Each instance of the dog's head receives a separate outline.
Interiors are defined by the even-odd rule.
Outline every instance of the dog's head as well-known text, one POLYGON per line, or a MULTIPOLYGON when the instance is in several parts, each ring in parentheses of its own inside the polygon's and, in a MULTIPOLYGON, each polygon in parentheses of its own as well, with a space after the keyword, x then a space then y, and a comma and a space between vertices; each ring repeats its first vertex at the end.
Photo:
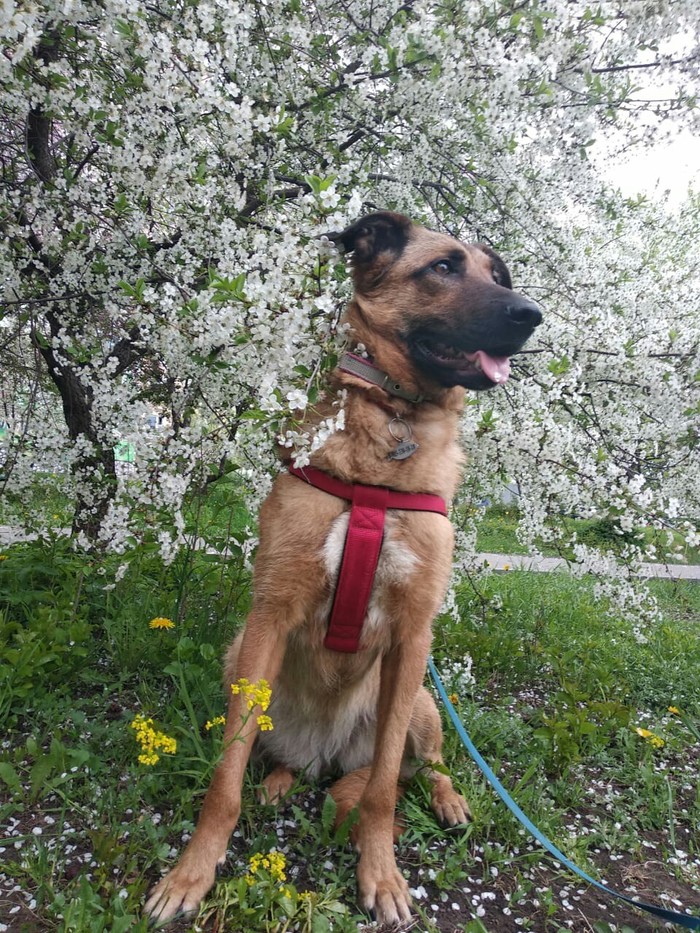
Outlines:
POLYGON ((497 253, 484 244, 466 245, 447 235, 424 229, 400 214, 384 211, 365 216, 342 232, 328 236, 351 255, 356 302, 367 327, 378 336, 402 344, 416 369, 431 381, 445 387, 458 385, 471 389, 488 389, 506 381, 510 371, 510 356, 519 350, 543 319, 537 304, 513 291, 509 270, 497 253))

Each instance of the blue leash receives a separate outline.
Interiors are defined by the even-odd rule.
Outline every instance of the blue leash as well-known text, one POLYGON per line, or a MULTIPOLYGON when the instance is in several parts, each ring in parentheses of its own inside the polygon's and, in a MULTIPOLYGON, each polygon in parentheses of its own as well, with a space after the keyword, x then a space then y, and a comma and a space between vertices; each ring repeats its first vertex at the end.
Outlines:
POLYGON ((455 728, 465 747, 488 781, 508 808, 540 844, 563 865, 590 884, 609 895, 647 912, 667 922, 671 922, 690 930, 700 930, 700 917, 693 917, 633 899, 608 887, 590 876, 571 861, 534 825, 510 796, 495 774, 475 747, 451 703, 432 659, 428 659, 428 669, 441 699, 455 728))

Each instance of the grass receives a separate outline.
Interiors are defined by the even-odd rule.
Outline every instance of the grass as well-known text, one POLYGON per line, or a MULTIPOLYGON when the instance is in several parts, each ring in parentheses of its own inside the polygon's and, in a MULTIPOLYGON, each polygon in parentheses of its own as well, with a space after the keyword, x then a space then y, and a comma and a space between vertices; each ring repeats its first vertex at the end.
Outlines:
MULTIPOLYGON (((227 560, 187 551, 169 568, 162 567, 155 546, 143 546, 119 580, 119 559, 90 560, 59 542, 12 546, 0 563, 0 823, 6 828, 0 846, 0 924, 13 931, 146 931, 140 912, 146 890, 191 835, 203 794, 220 750, 220 733, 204 725, 224 710, 219 661, 224 646, 246 616, 250 581, 238 551, 227 560), (130 724, 137 714, 153 717, 154 727, 177 739, 177 751, 150 767, 137 763, 139 749, 130 724), (174 629, 149 629, 153 617, 173 619, 174 629)), ((458 617, 437 620, 434 659, 477 746, 533 821, 586 870, 627 892, 683 910, 697 904, 700 890, 700 788, 698 781, 700 702, 700 585, 652 582, 664 620, 640 632, 596 597, 593 585, 564 576, 512 572, 458 588, 458 617)), ((452 729, 445 728, 445 753, 452 775, 471 803, 474 820, 466 829, 445 833, 434 822, 421 774, 410 785, 401 806, 409 820, 398 857, 414 894, 419 931, 502 933, 516 929, 555 933, 565 930, 650 931, 662 926, 627 907, 606 901, 548 859, 500 804, 467 757, 452 729)), ((255 803, 254 788, 261 775, 253 771, 246 782, 243 816, 230 848, 228 865, 199 918, 205 929, 355 931, 367 921, 356 911, 355 856, 347 842, 347 830, 335 831, 325 787, 299 781, 297 793, 282 812, 255 803), (286 882, 250 868, 250 854, 284 851, 286 882)), ((238 535, 248 517, 230 487, 205 517, 223 538, 230 529, 238 535)), ((173 930, 194 930, 194 924, 181 920, 173 930)))
MULTIPOLYGON (((691 563, 700 563, 700 550, 690 547, 679 533, 672 530, 660 530, 650 527, 640 529, 633 535, 621 535, 615 522, 608 519, 580 519, 564 516, 558 516, 550 522, 562 535, 565 542, 575 533, 577 541, 588 546, 619 553, 623 545, 630 541, 643 542, 645 547, 654 546, 658 555, 666 555, 670 537, 675 560, 691 563)), ((529 551, 518 536, 519 513, 516 506, 496 506, 486 508, 479 517, 477 527, 477 551, 511 554, 524 554, 529 551)), ((559 547, 546 542, 537 541, 542 553, 548 556, 561 556, 569 558, 573 556, 570 546, 566 542, 559 547)))

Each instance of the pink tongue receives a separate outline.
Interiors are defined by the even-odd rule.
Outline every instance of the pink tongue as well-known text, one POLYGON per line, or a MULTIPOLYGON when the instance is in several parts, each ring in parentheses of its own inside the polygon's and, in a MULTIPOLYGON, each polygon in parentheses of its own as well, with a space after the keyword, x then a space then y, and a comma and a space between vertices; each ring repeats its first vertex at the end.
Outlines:
POLYGON ((510 360, 508 357, 493 357, 482 351, 476 351, 471 358, 478 362, 485 375, 493 382, 499 384, 505 383, 508 379, 511 371, 510 360))

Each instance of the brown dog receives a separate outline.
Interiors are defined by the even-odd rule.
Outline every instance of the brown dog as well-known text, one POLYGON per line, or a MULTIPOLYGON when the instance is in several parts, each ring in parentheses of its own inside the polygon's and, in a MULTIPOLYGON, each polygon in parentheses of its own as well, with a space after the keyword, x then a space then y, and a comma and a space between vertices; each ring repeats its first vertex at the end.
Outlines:
MULTIPOLYGON (((260 543, 255 566, 253 607, 245 628, 227 655, 226 682, 267 680, 272 686, 272 732, 259 733, 247 726, 243 740, 234 741, 246 711, 242 696, 230 697, 226 728, 226 750, 205 798, 198 826, 178 864, 155 886, 145 907, 149 916, 162 921, 195 908, 214 883, 216 866, 224 861, 229 837, 239 818, 244 771, 256 737, 258 750, 275 768, 263 784, 266 799, 278 799, 292 787, 294 769, 346 774, 333 791, 341 815, 359 801, 355 841, 359 851, 358 882, 361 905, 390 924, 411 917, 409 889, 395 862, 393 836, 398 780, 414 758, 440 764, 442 736, 439 715, 430 694, 422 686, 431 638, 431 623, 443 599, 450 572, 453 536, 449 520, 434 512, 390 509, 358 653, 330 651, 323 642, 348 523, 348 502, 284 473, 278 477, 260 513, 260 543)), ((355 345, 363 345, 371 360, 369 374, 335 369, 325 401, 314 408, 313 420, 329 417, 339 389, 345 390, 345 429, 337 432, 311 457, 313 466, 342 481, 412 493, 433 493, 450 502, 459 481, 462 457, 456 441, 465 388, 483 390, 507 380, 510 355, 518 351, 542 319, 538 306, 512 291, 509 273, 501 259, 486 246, 467 246, 450 237, 421 228, 400 214, 382 212, 367 216, 333 238, 352 254, 355 294, 345 316, 355 345)), ((453 826, 468 819, 468 807, 445 774, 432 770, 432 807, 441 821, 453 826)))

